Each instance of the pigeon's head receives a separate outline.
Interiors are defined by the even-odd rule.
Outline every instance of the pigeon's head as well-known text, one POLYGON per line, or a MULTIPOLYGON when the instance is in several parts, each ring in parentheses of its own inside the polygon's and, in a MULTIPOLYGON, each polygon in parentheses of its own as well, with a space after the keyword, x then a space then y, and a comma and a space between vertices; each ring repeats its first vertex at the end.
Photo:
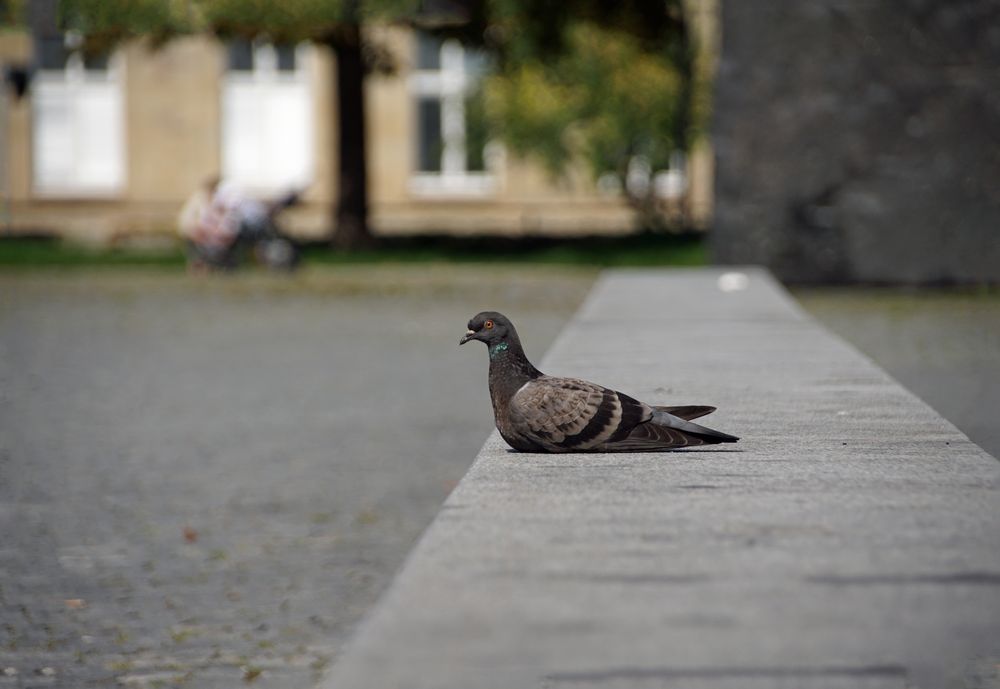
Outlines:
POLYGON ((460 340, 460 345, 472 340, 478 340, 487 344, 491 349, 495 345, 505 341, 514 334, 514 329, 510 321, 503 315, 497 312, 481 312, 468 321, 468 329, 466 333, 460 340))

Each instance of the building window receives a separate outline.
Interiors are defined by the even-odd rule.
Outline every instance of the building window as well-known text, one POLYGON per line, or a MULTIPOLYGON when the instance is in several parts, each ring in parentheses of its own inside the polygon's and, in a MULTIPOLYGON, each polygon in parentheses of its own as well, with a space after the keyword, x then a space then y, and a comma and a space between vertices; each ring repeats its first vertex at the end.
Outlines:
POLYGON ((464 47, 455 39, 442 40, 424 32, 417 32, 415 69, 408 82, 414 99, 415 167, 410 180, 411 192, 421 195, 485 195, 495 190, 495 178, 488 169, 487 136, 475 91, 487 65, 484 53, 464 47))
POLYGON ((119 193, 125 185, 125 142, 121 58, 116 55, 84 56, 76 47, 70 33, 65 39, 61 37, 42 39, 38 47, 39 69, 33 86, 32 105, 32 180, 35 192, 44 195, 105 196, 119 193))
POLYGON ((227 70, 223 83, 222 106, 222 175, 246 189, 268 193, 309 185, 312 181, 314 165, 314 140, 313 107, 310 86, 310 48, 306 45, 276 45, 263 41, 233 40, 227 46, 227 70))

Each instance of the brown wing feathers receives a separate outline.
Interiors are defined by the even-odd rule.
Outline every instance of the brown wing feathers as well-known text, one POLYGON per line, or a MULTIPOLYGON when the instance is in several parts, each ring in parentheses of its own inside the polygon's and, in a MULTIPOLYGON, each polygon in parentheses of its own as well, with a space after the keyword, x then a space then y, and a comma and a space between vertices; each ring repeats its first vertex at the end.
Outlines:
POLYGON ((603 433, 605 428, 620 419, 621 413, 614 392, 582 380, 553 378, 544 376, 527 384, 518 391, 509 403, 512 432, 553 451, 563 448, 574 448, 588 446, 603 433))

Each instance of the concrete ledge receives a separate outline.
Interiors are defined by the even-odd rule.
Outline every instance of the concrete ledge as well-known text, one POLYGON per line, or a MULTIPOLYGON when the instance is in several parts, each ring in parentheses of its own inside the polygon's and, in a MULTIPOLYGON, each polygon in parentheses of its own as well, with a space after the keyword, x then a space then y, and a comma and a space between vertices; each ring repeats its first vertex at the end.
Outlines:
MULTIPOLYGON (((744 437, 738 446, 664 454, 536 455, 512 454, 494 432, 387 592, 322 684, 329 689, 592 687, 714 687, 751 688, 996 686, 1000 649, 1000 464, 868 360, 809 319, 765 272, 750 269, 747 289, 725 293, 718 288, 719 270, 608 271, 541 364, 546 373, 581 375, 655 403, 706 403, 720 406, 707 424, 744 437)), ((521 334, 531 352, 531 332, 521 334)))

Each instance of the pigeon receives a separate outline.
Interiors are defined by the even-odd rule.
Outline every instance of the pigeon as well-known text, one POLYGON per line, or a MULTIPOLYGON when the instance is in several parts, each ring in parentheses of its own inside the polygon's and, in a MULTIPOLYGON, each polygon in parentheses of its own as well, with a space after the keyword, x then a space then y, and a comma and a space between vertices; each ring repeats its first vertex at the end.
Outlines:
POLYGON ((580 379, 549 376, 536 369, 526 357, 516 330, 508 318, 498 312, 482 312, 472 318, 459 345, 477 339, 487 344, 490 361, 489 387, 497 428, 504 440, 517 451, 537 453, 661 451, 693 446, 737 442, 737 437, 696 424, 690 421, 716 411, 713 406, 657 406, 646 404, 620 392, 580 379))

